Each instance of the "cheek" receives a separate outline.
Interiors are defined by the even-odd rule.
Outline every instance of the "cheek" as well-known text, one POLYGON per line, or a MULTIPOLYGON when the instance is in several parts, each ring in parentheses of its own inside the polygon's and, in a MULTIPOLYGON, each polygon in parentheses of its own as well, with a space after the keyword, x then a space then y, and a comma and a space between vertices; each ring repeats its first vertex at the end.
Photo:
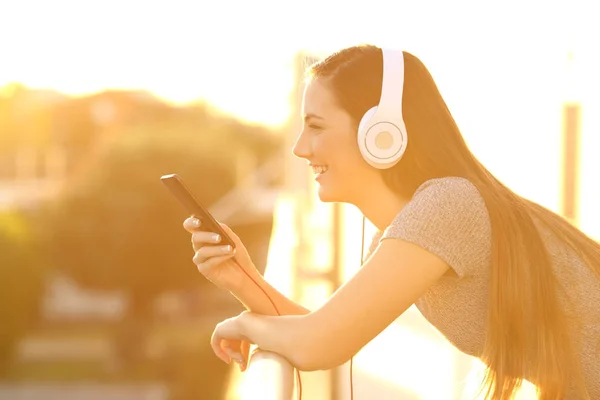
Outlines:
POLYGON ((315 157, 317 162, 323 162, 328 164, 332 172, 336 173, 336 180, 345 180, 343 176, 348 176, 352 179, 363 175, 365 171, 371 167, 364 161, 357 143, 357 137, 355 133, 348 128, 343 130, 328 130, 312 138, 312 144, 315 157))
POLYGON ((355 164, 358 160, 362 159, 356 138, 357 137, 348 132, 343 131, 341 132, 331 132, 331 134, 325 133, 319 137, 319 145, 326 151, 328 156, 332 159, 340 160, 345 163, 355 164))
POLYGON ((339 158, 341 162, 345 167, 346 170, 352 174, 350 175, 362 174, 369 166, 363 158, 358 146, 357 142, 347 140, 342 143, 338 143, 339 153, 339 158))
POLYGON ((339 185, 350 188, 362 183, 366 180, 371 179, 373 172, 372 168, 363 158, 357 145, 346 143, 338 143, 336 147, 337 150, 335 154, 330 160, 330 170, 332 174, 333 185, 339 185))

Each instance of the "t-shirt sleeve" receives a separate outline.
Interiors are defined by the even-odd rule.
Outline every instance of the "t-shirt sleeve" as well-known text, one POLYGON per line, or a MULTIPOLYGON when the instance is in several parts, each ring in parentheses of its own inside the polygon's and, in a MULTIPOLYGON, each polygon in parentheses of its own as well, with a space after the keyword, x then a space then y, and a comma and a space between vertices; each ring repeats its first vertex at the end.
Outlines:
POLYGON ((383 232, 379 231, 377 231, 373 236, 364 258, 363 261, 365 261, 369 259, 378 246, 383 234, 383 232))
POLYGON ((476 187, 468 179, 453 177, 430 180, 424 184, 417 190, 409 203, 403 208, 383 234, 381 240, 396 238, 415 244, 436 255, 443 260, 461 277, 475 274, 479 268, 485 268, 491 252, 491 232, 488 212, 484 201, 476 187))

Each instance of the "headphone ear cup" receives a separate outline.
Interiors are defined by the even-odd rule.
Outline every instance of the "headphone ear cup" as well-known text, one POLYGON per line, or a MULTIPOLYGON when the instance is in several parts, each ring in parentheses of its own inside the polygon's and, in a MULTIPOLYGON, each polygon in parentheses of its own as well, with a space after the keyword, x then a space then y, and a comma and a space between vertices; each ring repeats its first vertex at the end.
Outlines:
POLYGON ((379 169, 385 169, 390 168, 399 162, 403 155, 407 144, 407 138, 405 132, 404 122, 401 120, 391 120, 387 118, 383 119, 378 114, 378 106, 375 106, 366 112, 360 120, 357 137, 359 149, 364 160, 373 167, 379 169), (384 144, 387 140, 387 145, 384 144))
POLYGON ((361 119, 359 123, 357 136, 359 149, 363 158, 368 163, 371 165, 376 161, 371 158, 368 150, 366 138, 368 132, 374 115, 375 115, 378 108, 378 106, 374 106, 365 113, 361 119))

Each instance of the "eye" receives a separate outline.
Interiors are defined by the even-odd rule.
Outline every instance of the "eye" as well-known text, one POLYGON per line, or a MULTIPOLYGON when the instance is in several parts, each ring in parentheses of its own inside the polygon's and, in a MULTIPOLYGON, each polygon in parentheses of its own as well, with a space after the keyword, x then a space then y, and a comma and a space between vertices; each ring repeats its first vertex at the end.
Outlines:
POLYGON ((321 125, 313 124, 308 124, 308 128, 311 130, 320 132, 321 131, 323 130, 323 127, 319 126, 321 125))

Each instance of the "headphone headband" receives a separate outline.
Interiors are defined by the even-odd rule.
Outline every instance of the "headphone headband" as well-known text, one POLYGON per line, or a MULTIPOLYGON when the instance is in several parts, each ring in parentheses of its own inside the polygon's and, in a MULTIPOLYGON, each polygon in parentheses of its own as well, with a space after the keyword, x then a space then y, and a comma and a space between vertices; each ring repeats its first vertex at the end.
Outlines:
POLYGON ((402 105, 404 77, 404 59, 403 52, 399 50, 382 48, 383 66, 382 87, 379 105, 379 111, 390 114, 402 119, 402 105))
POLYGON ((367 111, 360 121, 358 133, 358 144, 362 155, 366 162, 377 169, 387 169, 398 163, 406 150, 407 142, 407 134, 402 111, 404 76, 404 55, 401 50, 381 49, 383 61, 382 86, 379 104, 367 111))

